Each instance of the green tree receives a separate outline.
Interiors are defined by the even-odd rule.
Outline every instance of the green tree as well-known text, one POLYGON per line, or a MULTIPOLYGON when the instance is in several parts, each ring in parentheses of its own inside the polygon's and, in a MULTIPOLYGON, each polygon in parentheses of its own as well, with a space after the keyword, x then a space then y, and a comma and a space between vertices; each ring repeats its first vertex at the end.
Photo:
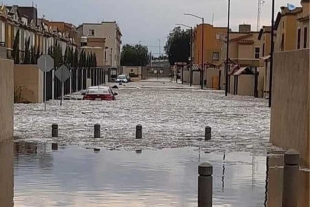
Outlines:
POLYGON ((31 59, 30 46, 30 36, 25 42, 25 52, 23 64, 29 64, 31 63, 31 59))
POLYGON ((149 62, 149 55, 148 48, 145 46, 140 45, 142 44, 138 44, 134 46, 132 45, 127 44, 123 46, 121 54, 121 65, 124 66, 146 66, 149 62))
POLYGON ((30 51, 30 63, 32 64, 36 64, 36 54, 35 47, 33 46, 31 46, 30 51))
POLYGON ((97 60, 95 52, 93 55, 94 61, 94 67, 97 67, 97 60))
POLYGON ((19 64, 20 62, 19 46, 20 42, 19 40, 20 36, 20 30, 18 29, 14 39, 12 54, 12 59, 13 59, 15 64, 19 64))
POLYGON ((175 27, 172 32, 168 35, 166 44, 164 48, 169 60, 171 66, 175 64, 175 62, 184 62, 188 63, 189 62, 190 52, 190 30, 182 30, 181 27, 175 27))
POLYGON ((79 65, 79 56, 78 51, 79 50, 75 49, 73 57, 73 62, 72 66, 75 68, 77 68, 79 65))
POLYGON ((53 59, 54 59, 54 63, 55 67, 60 67, 64 62, 62 55, 62 49, 60 45, 59 45, 57 41, 54 46, 49 49, 49 52, 53 59))

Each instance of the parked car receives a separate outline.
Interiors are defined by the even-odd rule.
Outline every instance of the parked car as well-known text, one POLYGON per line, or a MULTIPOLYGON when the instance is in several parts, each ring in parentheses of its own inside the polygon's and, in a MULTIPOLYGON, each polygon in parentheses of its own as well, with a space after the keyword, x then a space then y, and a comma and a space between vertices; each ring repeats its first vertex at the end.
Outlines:
POLYGON ((107 86, 93 86, 88 88, 84 95, 83 100, 99 100, 97 101, 106 100, 116 100, 115 96, 118 95, 117 93, 113 92, 111 88, 107 86))
POLYGON ((128 75, 122 74, 123 75, 119 75, 117 78, 116 82, 119 83, 127 83, 131 81, 130 77, 128 75))

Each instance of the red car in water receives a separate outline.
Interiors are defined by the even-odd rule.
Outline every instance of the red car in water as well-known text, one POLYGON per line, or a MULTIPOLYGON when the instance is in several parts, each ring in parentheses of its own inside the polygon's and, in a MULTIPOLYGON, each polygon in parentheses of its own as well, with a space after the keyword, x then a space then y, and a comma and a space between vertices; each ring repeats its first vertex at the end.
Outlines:
POLYGON ((107 86, 93 86, 88 88, 84 95, 83 100, 99 100, 97 101, 106 100, 116 100, 115 96, 118 95, 117 93, 113 92, 111 88, 107 86))

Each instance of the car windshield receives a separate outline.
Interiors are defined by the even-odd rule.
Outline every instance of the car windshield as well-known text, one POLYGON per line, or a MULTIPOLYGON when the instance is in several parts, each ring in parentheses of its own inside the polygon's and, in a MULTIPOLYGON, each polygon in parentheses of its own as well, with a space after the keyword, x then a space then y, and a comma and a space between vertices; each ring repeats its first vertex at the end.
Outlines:
POLYGON ((118 79, 126 79, 126 76, 124 75, 120 75, 119 74, 118 79))
POLYGON ((87 92, 87 94, 110 94, 108 88, 96 88, 98 89, 93 88, 91 90, 90 88, 87 92))

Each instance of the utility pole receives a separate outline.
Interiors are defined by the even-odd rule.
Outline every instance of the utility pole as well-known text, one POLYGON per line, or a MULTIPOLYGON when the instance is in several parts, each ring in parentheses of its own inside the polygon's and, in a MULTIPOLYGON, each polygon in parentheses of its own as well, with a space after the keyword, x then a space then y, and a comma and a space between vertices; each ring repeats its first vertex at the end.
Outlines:
POLYGON ((272 8, 271 31, 271 46, 270 63, 270 73, 269 90, 269 107, 271 107, 272 103, 272 84, 273 68, 273 64, 274 48, 274 21, 275 5, 275 0, 272 0, 272 8))
POLYGON ((227 30, 227 36, 226 41, 227 41, 226 45, 227 43, 226 50, 227 48, 226 55, 225 72, 225 96, 229 95, 228 94, 228 89, 229 75, 228 77, 229 69, 229 50, 230 34, 230 2, 231 4, 230 0, 228 0, 228 13, 227 30))

